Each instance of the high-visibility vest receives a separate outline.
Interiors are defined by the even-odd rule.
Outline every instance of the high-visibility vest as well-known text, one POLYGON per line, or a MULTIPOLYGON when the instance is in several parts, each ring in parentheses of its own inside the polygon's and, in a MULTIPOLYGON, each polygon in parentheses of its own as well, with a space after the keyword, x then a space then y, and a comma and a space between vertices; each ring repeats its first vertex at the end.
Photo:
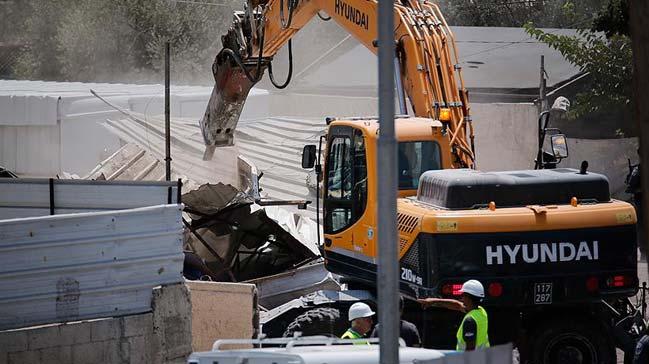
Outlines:
MULTIPOLYGON (((359 339, 363 338, 362 335, 361 335, 354 330, 350 328, 341 336, 341 339, 359 339)), ((358 340, 358 342, 355 342, 354 345, 369 345, 369 342, 365 341, 358 340)))
POLYGON ((490 347, 488 335, 488 318, 487 313, 483 307, 478 306, 478 308, 472 310, 465 315, 456 334, 457 343, 456 350, 461 351, 466 350, 466 342, 464 341, 463 328, 464 321, 470 316, 476 322, 477 330, 475 349, 490 347))

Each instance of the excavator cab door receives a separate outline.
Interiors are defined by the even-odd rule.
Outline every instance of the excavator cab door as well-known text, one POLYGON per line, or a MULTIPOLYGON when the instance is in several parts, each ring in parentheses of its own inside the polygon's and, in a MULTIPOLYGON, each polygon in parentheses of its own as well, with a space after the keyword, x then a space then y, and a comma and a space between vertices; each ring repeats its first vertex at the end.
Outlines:
POLYGON ((362 254, 366 253, 367 244, 364 224, 361 224, 361 220, 367 209, 368 181, 366 146, 362 131, 348 126, 333 126, 329 128, 326 152, 326 159, 324 179, 324 211, 323 228, 325 235, 325 247, 330 250, 337 251, 351 251, 362 254))
POLYGON ((352 219, 352 210, 353 204, 352 200, 353 178, 352 158, 353 146, 353 128, 346 126, 331 127, 328 134, 326 165, 324 180, 325 180, 324 203, 324 234, 335 233, 339 232, 347 227, 352 219))

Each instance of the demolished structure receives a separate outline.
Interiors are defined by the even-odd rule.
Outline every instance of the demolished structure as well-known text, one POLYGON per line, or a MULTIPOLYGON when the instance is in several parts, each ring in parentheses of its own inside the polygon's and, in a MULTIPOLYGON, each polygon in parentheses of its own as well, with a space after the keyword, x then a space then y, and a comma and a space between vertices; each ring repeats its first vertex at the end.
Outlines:
MULTIPOLYGON (((184 205, 183 223, 185 227, 183 243, 185 258, 183 271, 186 279, 231 282, 247 282, 257 284, 261 309, 273 308, 314 289, 340 289, 340 284, 332 274, 324 269, 316 241, 318 227, 313 220, 289 206, 281 206, 282 201, 262 198, 258 180, 259 173, 255 165, 245 157, 239 155, 237 165, 238 188, 229 184, 217 183, 198 184, 187 176, 202 178, 195 173, 194 164, 174 163, 172 178, 182 180, 184 190, 190 191, 182 195, 181 200, 184 205)), ((164 179, 164 164, 150 151, 134 143, 127 143, 109 158, 103 161, 84 178, 104 180, 117 180, 164 179)), ((129 119, 118 122, 121 130, 125 130, 129 119)), ((191 160, 199 164, 204 162, 197 158, 191 160)), ((178 149, 177 154, 188 153, 178 149)))

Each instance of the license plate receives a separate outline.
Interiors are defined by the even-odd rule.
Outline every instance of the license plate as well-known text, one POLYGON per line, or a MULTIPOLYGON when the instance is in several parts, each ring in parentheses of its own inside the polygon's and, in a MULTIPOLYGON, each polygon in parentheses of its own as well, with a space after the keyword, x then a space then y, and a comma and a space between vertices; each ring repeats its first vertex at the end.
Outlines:
POLYGON ((534 283, 534 304, 552 304, 552 283, 534 283))

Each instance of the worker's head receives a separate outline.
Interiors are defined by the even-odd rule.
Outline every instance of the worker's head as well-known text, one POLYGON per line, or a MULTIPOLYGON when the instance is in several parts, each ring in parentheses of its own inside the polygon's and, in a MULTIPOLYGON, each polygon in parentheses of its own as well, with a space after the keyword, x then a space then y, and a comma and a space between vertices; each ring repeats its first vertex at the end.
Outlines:
POLYGON ((357 332, 362 335, 364 335, 371 330, 373 323, 372 316, 376 313, 366 304, 361 302, 357 302, 352 305, 349 310, 348 318, 351 323, 352 328, 357 332))
POLYGON ((466 307, 472 309, 478 306, 478 304, 482 302, 483 298, 485 297, 483 285, 477 280, 469 280, 463 284, 460 290, 462 301, 466 307))

